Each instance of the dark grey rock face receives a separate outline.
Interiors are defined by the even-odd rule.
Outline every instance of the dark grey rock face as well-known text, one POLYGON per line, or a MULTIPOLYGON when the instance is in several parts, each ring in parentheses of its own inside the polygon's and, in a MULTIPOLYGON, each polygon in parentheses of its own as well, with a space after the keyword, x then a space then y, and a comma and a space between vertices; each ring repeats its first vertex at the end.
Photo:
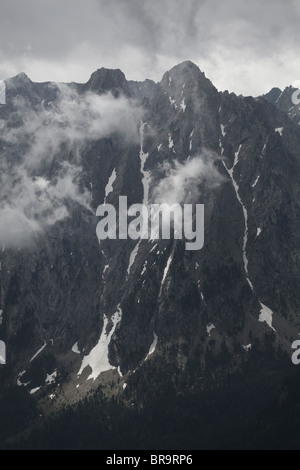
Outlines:
POLYGON ((262 98, 270 102, 274 105, 280 110, 287 114, 292 121, 299 126, 300 120, 300 91, 294 87, 290 86, 283 91, 277 88, 272 89, 269 93, 263 96, 262 98))
MULTIPOLYGON (((57 376, 50 388, 58 393, 56 385, 61 382, 70 398, 77 384, 85 382, 84 394, 92 385, 86 370, 78 383, 77 375, 82 361, 96 346, 107 322, 106 336, 113 331, 105 358, 130 379, 136 369, 143 375, 144 366, 148 371, 155 356, 168 365, 179 391, 184 376, 185 387, 191 390, 199 386, 200 376, 219 374, 220 363, 227 374, 243 366, 251 347, 264 354, 265 338, 289 352, 292 338, 296 339, 299 331, 299 258, 300 250, 299 229, 300 133, 296 122, 288 118, 286 106, 276 108, 280 90, 274 90, 264 99, 245 98, 218 92, 196 65, 186 61, 166 73, 159 84, 128 82, 122 72, 102 69, 94 73, 86 85, 69 85, 80 102, 88 92, 98 95, 111 92, 116 99, 121 96, 143 104, 143 127, 137 119, 136 125, 141 133, 141 143, 136 138, 128 142, 117 131, 100 138, 88 138, 80 142, 80 174, 76 180, 80 193, 90 193, 91 211, 75 200, 65 200, 69 215, 37 235, 30 246, 4 249, 1 255, 0 291, 4 322, 0 328, 0 339, 7 341, 7 367, 0 370, 8 382, 26 384, 28 390, 38 389, 37 397, 50 392, 46 377, 57 370, 57 376), (205 244, 201 251, 186 251, 184 241, 110 240, 97 243, 95 209, 106 197, 105 189, 115 171, 115 177, 106 201, 117 206, 119 195, 128 195, 128 204, 141 203, 145 197, 145 179, 149 178, 149 202, 153 202, 170 175, 183 175, 193 194, 193 203, 205 204, 205 244), (114 315, 120 307, 123 318, 116 325, 114 315), (82 356, 71 352, 75 342, 82 356), (32 362, 29 361, 44 344, 44 348, 32 362)), ((54 107, 60 98, 60 86, 52 84, 34 84, 23 74, 7 82, 8 105, 0 110, 0 117, 10 127, 23 128, 22 111, 15 98, 21 95, 34 110, 42 106, 54 107)), ((45 162, 38 175, 54 183, 64 163, 77 164, 78 141, 69 146, 62 143, 51 162, 45 162)), ((7 143, 4 136, 0 137, 1 158, 15 166, 35 135, 25 135, 23 141, 7 143)), ((152 371, 153 389, 159 387, 161 376, 152 371)), ((1 191, 1 206, 7 202, 8 195, 1 191)))
POLYGON ((102 68, 92 74, 91 79, 83 86, 79 89, 84 92, 89 91, 96 93, 100 93, 110 92, 117 97, 121 94, 128 96, 129 94, 129 90, 128 83, 125 76, 121 70, 110 70, 102 68))
POLYGON ((157 84, 151 80, 147 79, 143 82, 139 82, 129 81, 128 84, 130 92, 130 96, 142 102, 146 99, 147 100, 152 99, 155 94, 157 90, 157 84))

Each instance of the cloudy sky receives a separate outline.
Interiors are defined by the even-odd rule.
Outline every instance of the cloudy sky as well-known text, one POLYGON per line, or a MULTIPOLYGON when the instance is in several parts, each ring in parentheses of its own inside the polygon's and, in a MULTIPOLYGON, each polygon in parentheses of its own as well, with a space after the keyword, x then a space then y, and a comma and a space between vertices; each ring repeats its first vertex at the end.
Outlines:
POLYGON ((284 87, 300 79, 300 60, 299 55, 300 33, 300 0, 174 0, 0 0, 0 79, 5 79, 24 70, 33 81, 71 81, 86 82, 93 71, 103 66, 122 69, 128 79, 141 80, 149 78, 159 81, 164 72, 183 60, 193 60, 220 90, 228 89, 237 93, 257 95, 267 91, 274 86, 284 87))

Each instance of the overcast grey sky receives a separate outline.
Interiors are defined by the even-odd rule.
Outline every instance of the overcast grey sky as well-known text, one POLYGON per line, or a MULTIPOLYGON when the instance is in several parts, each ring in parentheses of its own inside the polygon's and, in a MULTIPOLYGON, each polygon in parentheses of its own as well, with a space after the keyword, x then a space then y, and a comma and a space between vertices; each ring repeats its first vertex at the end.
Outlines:
POLYGON ((4 79, 23 71, 36 81, 87 81, 92 72, 101 67, 121 68, 128 79, 141 80, 149 78, 159 81, 164 72, 183 60, 193 60, 220 90, 228 89, 237 93, 258 95, 275 86, 283 87, 300 78, 300 60, 299 56, 300 34, 300 0, 4 0, 0 0, 0 79, 4 79))

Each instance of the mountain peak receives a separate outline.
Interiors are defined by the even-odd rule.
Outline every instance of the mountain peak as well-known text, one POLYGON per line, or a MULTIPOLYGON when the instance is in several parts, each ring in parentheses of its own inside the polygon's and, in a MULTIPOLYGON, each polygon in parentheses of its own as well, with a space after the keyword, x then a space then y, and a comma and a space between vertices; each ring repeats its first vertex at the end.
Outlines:
POLYGON ((187 60, 175 66, 170 70, 164 74, 161 84, 165 89, 171 85, 177 88, 181 88, 185 86, 192 89, 196 83, 202 90, 208 91, 214 89, 213 85, 209 79, 207 79, 205 75, 196 64, 189 60, 187 60))
POLYGON ((129 94, 128 84, 124 74, 120 69, 114 69, 100 68, 92 74, 89 80, 85 86, 87 90, 100 93, 104 93, 110 91, 116 96, 122 93, 128 96, 129 94))
POLYGON ((177 80, 180 78, 185 79, 185 80, 189 78, 195 78, 201 76, 201 74, 204 78, 205 76, 201 71, 197 65, 191 61, 188 60, 181 63, 175 66, 164 75, 164 77, 169 77, 172 79, 177 80))
POLYGON ((23 72, 20 73, 10 79, 11 80, 14 82, 19 82, 17 83, 23 82, 32 83, 32 82, 28 76, 23 72))
POLYGON ((195 63, 190 60, 186 60, 178 64, 171 69, 172 70, 178 70, 183 71, 185 70, 198 72, 199 74, 199 70, 202 73, 200 69, 195 63))
POLYGON ((275 104, 282 93, 282 90, 279 88, 275 87, 268 93, 262 97, 266 99, 273 104, 275 104))

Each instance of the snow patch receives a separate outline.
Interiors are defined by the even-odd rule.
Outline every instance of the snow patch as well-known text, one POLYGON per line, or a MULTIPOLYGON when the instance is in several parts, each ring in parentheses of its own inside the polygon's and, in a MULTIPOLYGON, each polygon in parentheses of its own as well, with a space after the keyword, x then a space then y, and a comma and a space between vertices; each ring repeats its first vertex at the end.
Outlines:
POLYGON ((174 253, 174 249, 173 249, 171 254, 168 259, 164 272, 161 284, 160 295, 161 293, 166 280, 171 264, 173 260, 174 253))
POLYGON ((107 333, 107 329, 109 321, 108 317, 104 316, 104 323, 102 333, 100 339, 98 343, 90 353, 89 355, 84 357, 81 367, 77 375, 80 376, 86 367, 91 366, 92 372, 87 380, 91 380, 95 381, 100 375, 102 373, 107 371, 117 369, 111 365, 108 358, 109 348, 110 343, 114 333, 117 327, 122 319, 122 311, 119 304, 117 308, 117 312, 111 318, 113 325, 109 333, 107 333))
POLYGON ((258 238, 261 234, 262 233, 262 229, 261 228, 257 228, 257 233, 256 237, 258 238))
POLYGON ((189 149, 191 153, 193 146, 193 141, 192 141, 194 133, 194 128, 189 137, 189 149))
POLYGON ((146 123, 141 122, 140 131, 140 152, 141 168, 141 172, 143 176, 142 182, 144 191, 144 195, 143 202, 144 205, 148 205, 149 195, 149 191, 150 185, 151 175, 150 171, 146 171, 145 168, 146 163, 149 156, 149 153, 145 153, 144 150, 144 132, 145 128, 148 124, 146 123))
POLYGON ((172 149, 174 148, 174 144, 171 134, 169 134, 169 148, 172 149))
POLYGON ((21 380, 22 377, 26 374, 26 370, 22 372, 18 375, 17 384, 19 387, 24 386, 24 387, 28 386, 30 382, 26 383, 23 383, 21 380))
POLYGON ((141 271, 141 276, 142 276, 146 273, 147 269, 147 267, 148 261, 145 261, 142 272, 141 271))
POLYGON ((150 249, 150 253, 151 253, 155 250, 158 245, 159 244, 155 244, 151 250, 150 249))
POLYGON ((150 347, 148 355, 146 357, 145 361, 147 361, 154 353, 156 349, 158 342, 158 337, 154 331, 154 340, 150 347))
POLYGON ((222 136, 225 137, 226 136, 225 127, 227 127, 221 124, 221 128, 222 136))
POLYGON ((34 395, 35 394, 40 390, 41 390, 42 387, 38 387, 38 388, 33 389, 30 391, 30 395, 34 395))
POLYGON ((246 346, 245 344, 243 347, 243 349, 247 352, 249 352, 252 348, 252 344, 250 344, 246 346))
POLYGON ((257 177, 255 181, 252 185, 252 188, 255 188, 257 185, 260 179, 260 175, 258 176, 257 177))
POLYGON ((76 354, 81 354, 81 353, 78 346, 78 342, 77 342, 73 345, 72 350, 72 352, 76 354))
POLYGON ((105 265, 105 266, 103 270, 103 274, 101 275, 104 275, 109 268, 111 266, 109 264, 105 265))
POLYGON ((55 383, 57 376, 57 370, 55 370, 51 375, 47 374, 47 377, 45 381, 46 384, 50 385, 55 383))
POLYGON ((221 150, 221 156, 223 156, 224 152, 225 151, 223 145, 222 144, 221 137, 219 140, 219 146, 221 150))
POLYGON ((105 199, 104 203, 106 203, 107 198, 109 195, 109 194, 113 192, 113 185, 115 182, 117 178, 116 169, 114 169, 110 177, 105 189, 105 199))
POLYGON ((234 177, 234 171, 239 161, 239 157, 241 149, 242 149, 242 145, 240 145, 238 150, 235 154, 234 164, 230 170, 223 160, 223 164, 229 175, 232 181, 234 189, 236 193, 236 196, 242 208, 244 216, 245 225, 245 229, 243 241, 243 257, 244 267, 246 275, 247 281, 253 292, 254 289, 253 284, 249 278, 248 265, 249 264, 247 256, 248 234, 248 212, 246 208, 243 203, 239 193, 239 186, 236 181, 234 177))
POLYGON ((0 365, 6 365, 6 346, 5 342, 1 341, 0 342, 0 365))
POLYGON ((29 362, 31 363, 32 362, 39 356, 46 347, 47 345, 46 341, 44 344, 37 352, 30 360, 29 362))
POLYGON ((185 99, 183 99, 183 102, 182 100, 180 107, 181 109, 185 114, 186 108, 187 107, 185 103, 185 99))
POLYGON ((280 134, 281 137, 283 135, 283 131, 285 129, 282 127, 278 128, 277 129, 276 127, 275 132, 280 134))
POLYGON ((260 302, 261 308, 259 319, 259 322, 263 323, 265 322, 275 333, 276 331, 272 325, 273 321, 273 311, 269 308, 260 302))
POLYGON ((234 164, 232 170, 234 170, 234 169, 239 162, 239 157, 242 147, 242 143, 239 147, 238 151, 235 154, 234 164))
POLYGON ((284 92, 281 92, 281 93, 278 98, 277 98, 275 103, 277 104, 281 98, 283 96, 284 92))
MULTIPOLYGON (((141 122, 140 131, 140 152, 141 168, 141 172, 143 176, 142 181, 144 193, 143 201, 143 205, 148 206, 150 188, 151 172, 145 170, 145 166, 150 153, 144 153, 144 130, 148 123, 141 122)), ((132 252, 130 256, 127 272, 128 276, 129 275, 138 253, 141 242, 141 239, 135 247, 132 252)))
POLYGON ((206 329, 209 336, 211 336, 211 332, 215 329, 216 329, 215 325, 211 323, 207 325, 206 329))
POLYGON ((135 262, 136 257, 138 253, 141 242, 142 241, 139 241, 131 253, 129 261, 128 269, 127 270, 127 275, 130 275, 131 269, 135 262))

